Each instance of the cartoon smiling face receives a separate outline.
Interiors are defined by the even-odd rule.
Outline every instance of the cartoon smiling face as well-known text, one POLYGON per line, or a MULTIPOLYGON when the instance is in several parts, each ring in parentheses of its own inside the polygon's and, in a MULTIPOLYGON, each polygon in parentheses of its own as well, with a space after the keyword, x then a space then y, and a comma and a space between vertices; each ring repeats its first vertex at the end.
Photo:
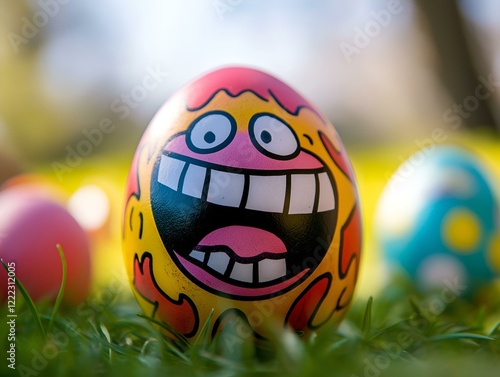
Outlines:
POLYGON ((214 325, 214 332, 228 314, 237 315, 255 331, 260 328, 247 314, 252 304, 264 300, 281 304, 270 316, 295 329, 306 331, 341 315, 351 298, 357 274, 360 249, 360 222, 353 177, 341 143, 333 127, 303 98, 279 80, 261 72, 245 68, 226 68, 208 74, 188 85, 173 96, 155 117, 142 140, 131 171, 125 217, 125 256, 129 274, 138 297, 153 306, 152 314, 187 335, 194 335, 207 310, 207 301, 216 296, 218 305, 211 304, 218 317, 214 325), (194 317, 187 326, 180 318, 194 317))

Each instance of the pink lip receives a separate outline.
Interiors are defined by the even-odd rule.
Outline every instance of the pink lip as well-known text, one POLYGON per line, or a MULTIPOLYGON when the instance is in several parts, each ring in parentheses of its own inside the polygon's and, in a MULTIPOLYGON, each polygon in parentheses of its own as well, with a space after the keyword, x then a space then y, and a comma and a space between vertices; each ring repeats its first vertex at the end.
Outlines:
POLYGON ((235 296, 254 297, 264 296, 277 293, 285 290, 293 285, 303 277, 310 269, 306 269, 289 279, 280 283, 276 284, 272 286, 255 288, 249 288, 236 286, 222 281, 201 268, 193 264, 177 253, 175 253, 182 265, 191 275, 204 284, 220 292, 235 296))

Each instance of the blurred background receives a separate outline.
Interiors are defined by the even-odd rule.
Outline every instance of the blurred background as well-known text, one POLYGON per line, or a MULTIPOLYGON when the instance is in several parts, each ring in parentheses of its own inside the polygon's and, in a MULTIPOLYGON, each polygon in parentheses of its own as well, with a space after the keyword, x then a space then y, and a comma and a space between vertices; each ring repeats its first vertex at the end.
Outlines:
POLYGON ((321 1, 299 0, 163 0, 128 1, 124 0, 0 0, 0 183, 19 173, 35 173, 63 189, 69 209, 92 236, 96 269, 96 285, 106 282, 112 270, 121 276, 120 216, 125 181, 133 154, 142 133, 157 110, 177 88, 208 70, 221 66, 239 64, 261 68, 289 83, 319 108, 334 124, 345 143, 358 177, 366 228, 363 268, 360 292, 366 294, 377 288, 378 275, 373 265, 377 252, 371 233, 373 211, 379 194, 398 165, 424 146, 453 142, 465 145, 482 156, 498 181, 500 176, 499 126, 500 118, 500 2, 495 0, 431 1, 391 0, 321 1))

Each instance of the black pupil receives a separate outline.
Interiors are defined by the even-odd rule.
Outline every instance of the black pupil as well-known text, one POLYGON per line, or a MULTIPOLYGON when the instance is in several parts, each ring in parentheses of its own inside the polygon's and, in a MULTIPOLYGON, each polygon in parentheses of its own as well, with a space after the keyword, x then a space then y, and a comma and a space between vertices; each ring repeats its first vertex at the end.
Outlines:
POLYGON ((261 139, 264 143, 269 144, 267 143, 271 142, 272 137, 270 133, 267 131, 262 131, 261 135, 261 139))
POLYGON ((208 143, 210 144, 214 142, 216 138, 215 134, 213 132, 209 131, 204 136, 204 140, 208 143))

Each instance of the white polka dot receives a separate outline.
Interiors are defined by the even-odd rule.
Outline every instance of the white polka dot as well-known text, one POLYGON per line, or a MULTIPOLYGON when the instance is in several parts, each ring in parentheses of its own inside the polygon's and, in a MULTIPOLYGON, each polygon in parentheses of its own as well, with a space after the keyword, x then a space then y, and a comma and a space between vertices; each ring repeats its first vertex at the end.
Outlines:
POLYGON ((97 230, 104 225, 109 216, 110 210, 110 205, 108 197, 104 191, 98 185, 88 185, 82 187, 77 191, 73 195, 69 200, 68 205, 68 210, 71 213, 84 229, 91 231, 97 230))
POLYGON ((451 256, 443 254, 435 254, 425 259, 418 268, 417 273, 417 280, 422 289, 426 290, 443 288, 452 282, 455 282, 461 285, 468 285, 468 275, 466 269, 460 261, 451 256))
POLYGON ((476 180, 471 174, 461 168, 450 168, 442 171, 441 180, 440 182, 444 185, 440 188, 445 191, 455 195, 460 198, 465 199, 471 198, 477 195, 478 190, 476 180))

